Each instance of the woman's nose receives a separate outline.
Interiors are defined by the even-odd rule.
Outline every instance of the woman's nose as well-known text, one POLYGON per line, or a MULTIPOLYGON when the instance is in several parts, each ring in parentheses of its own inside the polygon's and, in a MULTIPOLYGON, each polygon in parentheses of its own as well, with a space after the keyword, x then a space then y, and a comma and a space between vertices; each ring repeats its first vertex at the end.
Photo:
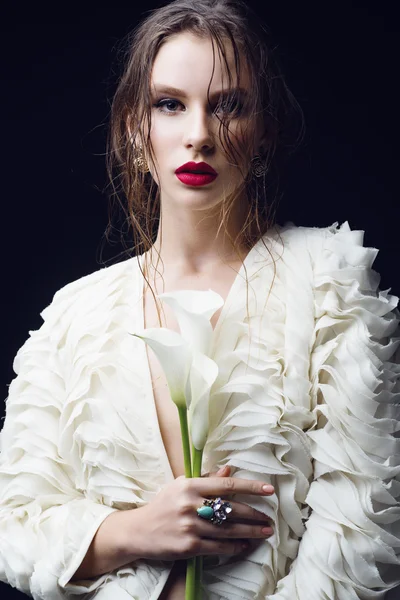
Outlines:
POLYGON ((185 120, 184 142, 185 146, 189 147, 191 146, 197 150, 211 149, 214 145, 214 137, 212 129, 212 116, 203 108, 197 108, 192 110, 185 120))

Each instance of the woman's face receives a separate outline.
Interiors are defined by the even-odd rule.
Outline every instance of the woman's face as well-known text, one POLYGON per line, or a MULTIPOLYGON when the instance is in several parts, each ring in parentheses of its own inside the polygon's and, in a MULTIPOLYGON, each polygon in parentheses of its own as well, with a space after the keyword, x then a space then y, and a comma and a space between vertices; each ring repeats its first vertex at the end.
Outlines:
MULTIPOLYGON (((150 136, 159 178, 150 163, 150 170, 160 189, 162 206, 189 206, 195 209, 204 209, 217 206, 223 198, 232 194, 244 180, 239 168, 230 163, 222 148, 218 132, 223 111, 233 110, 233 117, 229 127, 229 139, 238 151, 240 140, 245 140, 247 126, 251 132, 254 119, 240 111, 241 99, 229 108, 228 77, 223 58, 222 62, 215 50, 215 69, 213 75, 213 53, 211 40, 199 38, 190 33, 182 33, 169 38, 160 49, 155 59, 151 75, 152 119, 150 136), (193 179, 184 176, 179 179, 175 171, 187 162, 205 162, 219 174, 214 180, 202 185, 194 185, 193 179), (208 107, 207 92, 211 80, 210 93, 211 108, 208 107), (222 89, 226 95, 220 96, 222 89)), ((246 69, 242 69, 240 80, 241 97, 251 92, 246 69)), ((227 56, 232 79, 232 87, 237 88, 233 51, 227 47, 227 56)), ((246 175, 249 166, 242 157, 239 162, 246 175)))

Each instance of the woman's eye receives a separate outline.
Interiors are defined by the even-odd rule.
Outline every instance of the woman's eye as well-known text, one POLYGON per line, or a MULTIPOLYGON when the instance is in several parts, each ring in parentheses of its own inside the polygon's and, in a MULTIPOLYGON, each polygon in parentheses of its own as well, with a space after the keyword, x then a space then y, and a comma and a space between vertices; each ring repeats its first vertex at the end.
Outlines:
POLYGON ((240 115, 243 109, 243 105, 239 100, 229 99, 228 99, 221 102, 217 105, 216 110, 221 111, 225 113, 230 113, 235 115, 236 116, 240 115))
MULTIPOLYGON (((242 113, 243 108, 243 104, 239 99, 227 99, 222 101, 217 104, 214 110, 214 113, 218 112, 229 113, 236 117, 242 113)), ((162 113, 164 114, 171 115, 176 113, 178 105, 183 106, 179 101, 171 99, 162 99, 155 103, 154 107, 162 113)))
POLYGON ((165 99, 157 102, 154 106, 161 112, 165 114, 172 114, 176 112, 177 111, 173 108, 175 107, 176 109, 176 105, 180 104, 178 101, 170 99, 165 99), (172 104, 172 109, 171 107, 172 104))

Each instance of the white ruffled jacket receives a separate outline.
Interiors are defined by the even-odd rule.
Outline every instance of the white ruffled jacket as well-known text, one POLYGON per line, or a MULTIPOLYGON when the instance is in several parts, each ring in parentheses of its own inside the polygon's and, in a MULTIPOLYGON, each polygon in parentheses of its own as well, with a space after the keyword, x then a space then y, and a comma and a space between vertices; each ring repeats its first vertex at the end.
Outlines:
MULTIPOLYGON (((271 481, 277 493, 267 498, 235 497, 269 514, 274 522, 275 534, 267 540, 254 541, 244 560, 206 560, 204 597, 213 600, 341 600, 383 598, 384 592, 400 582, 400 420, 399 407, 400 377, 397 297, 378 289, 379 276, 371 267, 378 250, 363 247, 363 231, 351 231, 347 223, 321 228, 297 227, 290 223, 264 238, 277 263, 275 278, 272 258, 260 240, 244 261, 250 288, 247 296, 244 266, 236 277, 213 335, 213 357, 221 371, 213 389, 209 436, 204 453, 203 472, 213 471, 223 464, 230 464, 236 477, 271 481)), ((44 323, 20 348, 13 366, 18 376, 10 384, 5 423, 1 435, 0 492, 0 579, 39 599, 52 600, 84 595, 86 600, 157 600, 168 577, 173 563, 142 560, 92 580, 68 583, 85 554, 99 525, 111 512, 144 505, 173 477, 159 430, 144 342, 130 334, 143 329, 143 281, 136 257, 73 282, 57 292, 52 303, 42 313, 44 323)))

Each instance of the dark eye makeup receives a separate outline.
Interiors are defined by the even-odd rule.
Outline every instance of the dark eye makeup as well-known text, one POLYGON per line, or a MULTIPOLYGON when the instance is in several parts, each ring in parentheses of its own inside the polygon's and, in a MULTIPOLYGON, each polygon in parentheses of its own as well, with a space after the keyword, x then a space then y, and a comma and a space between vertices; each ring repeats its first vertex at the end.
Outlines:
POLYGON ((182 104, 176 100, 170 99, 163 99, 158 101, 153 105, 153 106, 159 110, 161 112, 167 114, 172 114, 176 112, 173 108, 170 110, 165 110, 165 108, 170 108, 170 104, 175 105, 182 104))
MULTIPOLYGON (((217 103, 213 112, 217 112, 221 111, 226 112, 235 116, 240 116, 243 111, 243 104, 240 100, 233 97, 226 97, 217 103)), ((164 98, 155 102, 153 106, 162 113, 167 115, 171 115, 176 114, 176 107, 171 109, 171 105, 179 105, 184 106, 181 102, 172 98, 164 98)))

